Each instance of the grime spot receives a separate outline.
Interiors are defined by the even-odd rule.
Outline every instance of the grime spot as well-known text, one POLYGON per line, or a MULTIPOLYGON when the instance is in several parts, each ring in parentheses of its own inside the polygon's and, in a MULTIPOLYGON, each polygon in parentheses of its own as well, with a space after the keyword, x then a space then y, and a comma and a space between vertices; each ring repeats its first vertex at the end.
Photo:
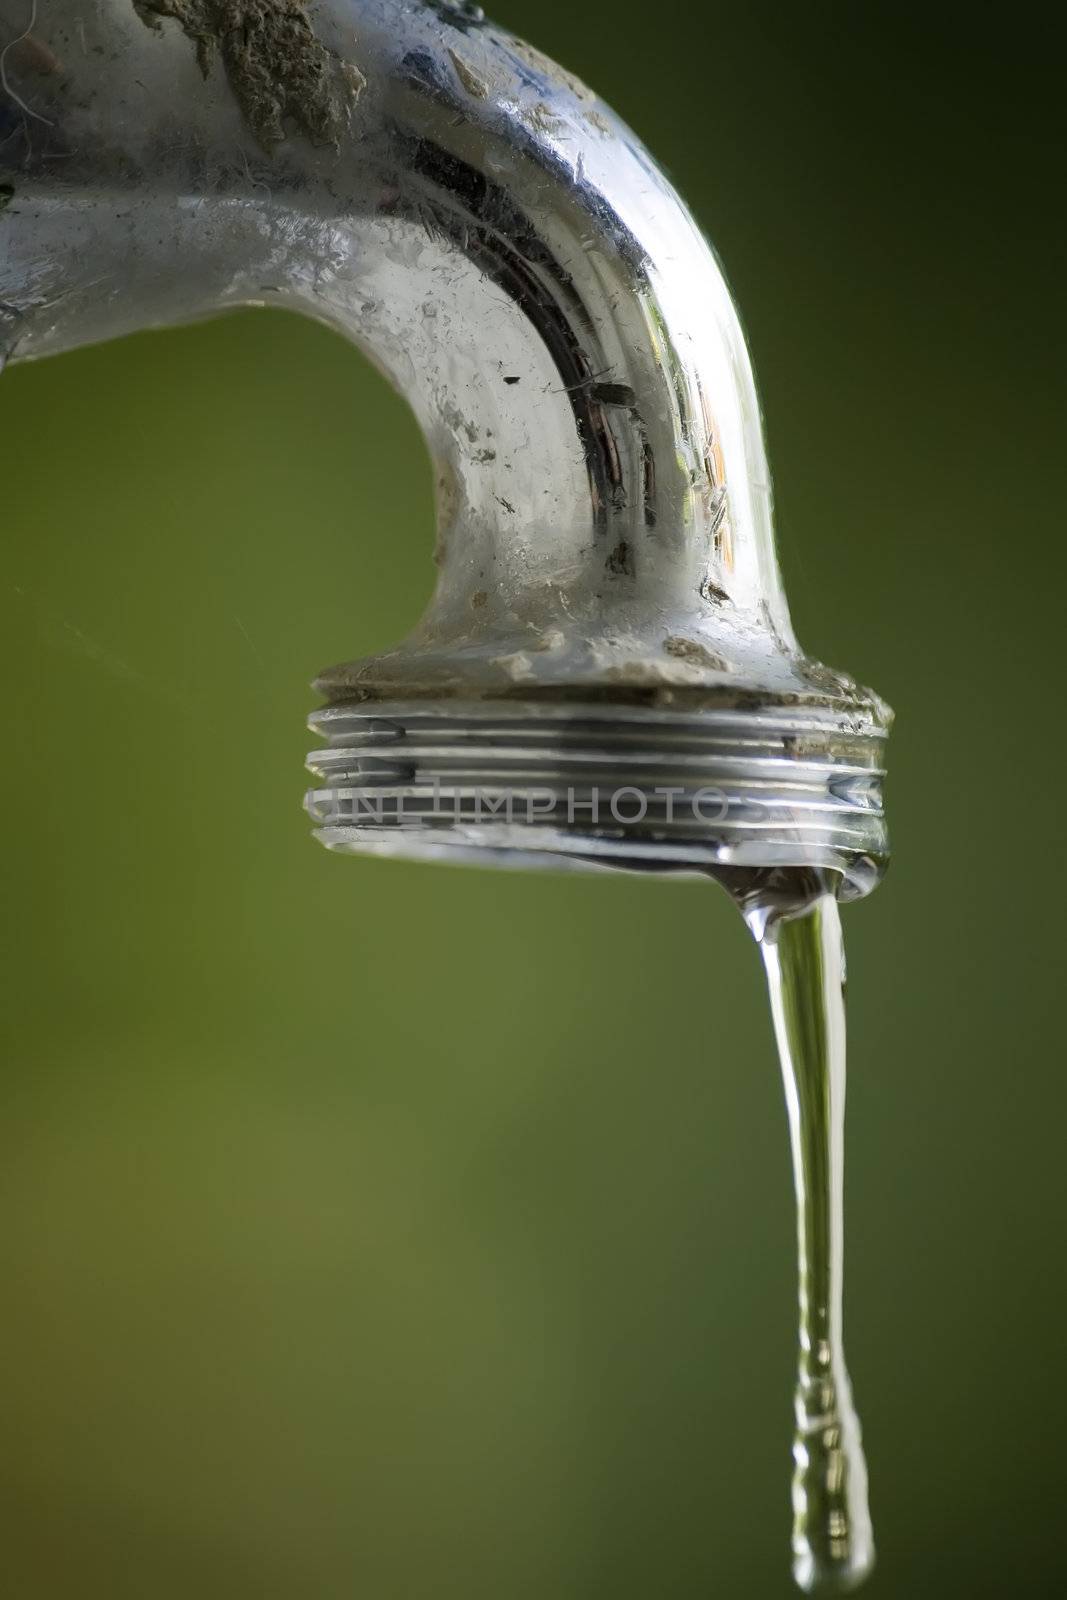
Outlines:
POLYGON ((628 540, 620 540, 608 557, 606 565, 608 572, 616 576, 634 577, 635 573, 633 549, 628 540))
POLYGON ((519 651, 497 658, 495 664, 502 668, 510 679, 517 682, 522 682, 529 679, 533 676, 531 660, 529 654, 523 651, 519 651))
POLYGON ((479 435, 477 426, 464 416, 456 405, 446 399, 441 401, 441 417, 457 439, 463 434, 471 445, 476 442, 479 435))
POLYGON ((727 662, 707 649, 701 643, 679 636, 672 636, 664 639, 664 649, 671 656, 694 666, 702 667, 712 671, 721 672, 730 670, 727 662))
POLYGON ((475 99, 483 99, 487 98, 489 91, 488 85, 453 48, 448 53, 461 83, 465 90, 475 99))
POLYGON ((590 391, 592 398, 601 404, 629 408, 635 407, 636 401, 636 395, 632 387, 620 383, 601 382, 594 383, 590 391))
POLYGON ((805 680, 816 688, 835 693, 841 693, 847 696, 855 692, 857 687, 848 676, 808 658, 803 662, 803 673, 805 680))
POLYGON ((707 599, 718 604, 731 604, 730 597, 727 591, 709 579, 704 582, 701 587, 701 593, 707 599))
POLYGON ((530 644, 529 649, 538 653, 549 653, 558 652, 564 649, 566 642, 564 634, 559 629, 550 629, 534 642, 530 644))
POLYGON ((447 462, 441 461, 436 480, 436 499, 437 525, 433 559, 438 566, 442 565, 446 557, 448 533, 456 523, 462 502, 462 493, 459 480, 455 472, 447 462))
POLYGON ((540 51, 521 40, 511 39, 508 43, 513 54, 536 74, 549 83, 565 86, 579 100, 585 102, 595 101, 596 97, 591 89, 578 77, 564 68, 540 51))
POLYGON ((320 42, 300 0, 133 0, 135 10, 148 27, 159 30, 162 18, 174 18, 194 45, 202 73, 207 77, 214 48, 218 48, 231 89, 254 136, 268 153, 286 137, 286 121, 296 124, 314 145, 337 145, 349 126, 351 111, 366 82, 361 72, 320 42))
POLYGON ((545 101, 539 101, 533 106, 522 110, 520 114, 523 121, 534 131, 546 134, 552 134, 558 131, 562 125, 561 119, 545 101))
POLYGON ((488 593, 484 590, 478 590, 472 595, 471 602, 472 609, 481 609, 487 604, 488 598, 488 593))

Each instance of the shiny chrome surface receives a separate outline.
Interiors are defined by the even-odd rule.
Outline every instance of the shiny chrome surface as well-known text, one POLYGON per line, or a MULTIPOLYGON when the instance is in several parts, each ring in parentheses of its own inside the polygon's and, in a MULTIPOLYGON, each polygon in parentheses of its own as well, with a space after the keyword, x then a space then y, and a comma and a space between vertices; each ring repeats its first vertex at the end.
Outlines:
POLYGON ((666 715, 761 715, 777 706, 809 708, 817 720, 805 758, 834 765, 846 741, 877 738, 889 715, 877 698, 801 654, 791 628, 774 552, 770 484, 751 369, 735 311, 715 259, 689 213, 633 135, 581 83, 465 5, 317 0, 304 12, 291 0, 117 0, 50 0, 24 43, 6 53, 0 149, 7 203, 0 217, 0 337, 11 360, 35 359, 86 342, 249 304, 283 304, 332 324, 356 342, 408 399, 425 433, 437 481, 439 582, 429 610, 397 651, 325 672, 322 692, 405 724, 406 707, 506 701, 513 716, 547 703, 581 722, 583 708, 646 707, 651 738, 663 737, 666 715))

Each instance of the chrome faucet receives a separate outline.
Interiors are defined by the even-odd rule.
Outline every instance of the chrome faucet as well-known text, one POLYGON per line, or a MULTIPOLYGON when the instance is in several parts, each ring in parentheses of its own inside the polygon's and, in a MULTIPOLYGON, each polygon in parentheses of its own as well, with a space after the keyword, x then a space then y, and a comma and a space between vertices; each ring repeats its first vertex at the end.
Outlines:
POLYGON ((0 103, 0 352, 16 362, 248 305, 281 305, 309 314, 348 335, 407 398, 424 431, 437 486, 439 580, 427 613, 397 649, 324 672, 308 811, 331 849, 428 857, 762 874, 803 867, 836 874, 845 898, 875 885, 888 855, 879 784, 889 712, 876 696, 802 654, 793 633, 774 551, 770 481, 748 353, 720 268, 689 212, 631 132, 581 82, 485 19, 478 6, 437 0, 97 0, 35 0, 27 31, 3 49, 0 103))

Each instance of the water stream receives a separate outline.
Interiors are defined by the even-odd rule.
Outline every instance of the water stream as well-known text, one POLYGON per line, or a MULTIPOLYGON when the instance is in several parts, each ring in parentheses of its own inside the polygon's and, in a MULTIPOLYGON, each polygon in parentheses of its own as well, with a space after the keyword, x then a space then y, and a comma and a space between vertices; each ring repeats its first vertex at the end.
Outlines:
POLYGON ((793 1455, 793 1572, 803 1590, 847 1590, 861 1583, 874 1564, 873 1536, 868 1505, 866 1463, 844 1355, 842 1321, 843 1261, 843 1143, 846 1069, 845 962, 838 906, 832 883, 825 875, 805 874, 736 897, 760 949, 766 972, 788 1111, 798 1225, 799 1331, 793 1455))

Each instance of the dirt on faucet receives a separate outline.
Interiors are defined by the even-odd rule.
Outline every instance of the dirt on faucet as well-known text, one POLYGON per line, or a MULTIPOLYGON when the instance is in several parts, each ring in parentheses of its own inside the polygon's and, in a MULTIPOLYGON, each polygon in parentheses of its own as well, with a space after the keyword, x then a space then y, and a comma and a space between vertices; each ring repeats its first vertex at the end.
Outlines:
POLYGON ((356 65, 345 61, 320 41, 300 0, 132 0, 137 13, 148 26, 159 30, 163 18, 174 18, 195 46, 200 67, 206 78, 215 49, 220 54, 228 82, 257 141, 269 154, 286 136, 286 122, 296 125, 315 145, 337 145, 349 125, 351 111, 366 82, 356 65))

